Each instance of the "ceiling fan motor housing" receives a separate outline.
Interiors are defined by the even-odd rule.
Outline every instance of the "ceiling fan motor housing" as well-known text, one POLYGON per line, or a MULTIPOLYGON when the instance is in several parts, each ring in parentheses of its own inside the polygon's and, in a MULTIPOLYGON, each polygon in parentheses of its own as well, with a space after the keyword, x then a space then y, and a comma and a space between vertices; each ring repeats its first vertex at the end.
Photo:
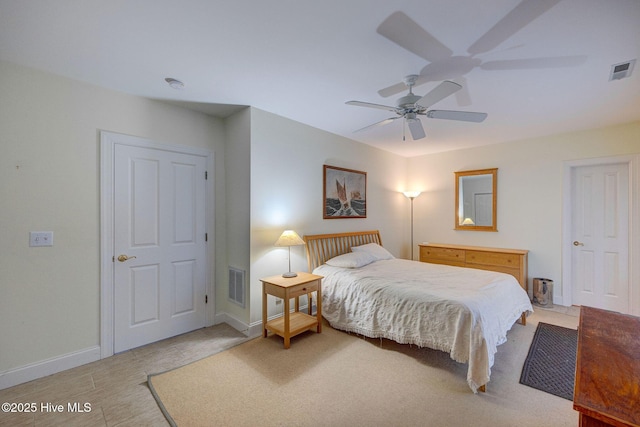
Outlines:
POLYGON ((426 107, 416 104, 422 97, 413 94, 409 94, 398 99, 396 103, 397 109, 397 114, 402 115, 413 113, 423 113, 426 109, 426 107))
POLYGON ((398 108, 408 109, 414 107, 416 102, 421 99, 421 96, 413 95, 414 94, 409 94, 398 99, 397 103, 396 104, 398 108))

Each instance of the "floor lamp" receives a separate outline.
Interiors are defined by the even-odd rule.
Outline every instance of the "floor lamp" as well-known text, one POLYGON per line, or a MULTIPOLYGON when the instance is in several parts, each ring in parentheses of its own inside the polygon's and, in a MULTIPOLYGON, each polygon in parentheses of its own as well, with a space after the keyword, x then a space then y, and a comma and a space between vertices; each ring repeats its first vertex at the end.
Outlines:
POLYGON ((414 235, 413 230, 413 203, 414 199, 420 195, 422 193, 419 191, 405 191, 407 192, 403 192, 403 193, 406 197, 410 199, 411 203, 411 260, 414 260, 414 246, 413 239, 414 235))

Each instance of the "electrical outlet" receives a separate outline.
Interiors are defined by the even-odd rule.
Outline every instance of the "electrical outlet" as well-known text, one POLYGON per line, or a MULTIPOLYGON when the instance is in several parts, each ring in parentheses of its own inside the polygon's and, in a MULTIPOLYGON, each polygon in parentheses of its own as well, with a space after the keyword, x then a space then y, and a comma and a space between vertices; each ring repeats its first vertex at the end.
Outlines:
POLYGON ((53 232, 49 231, 43 232, 42 231, 36 232, 29 232, 29 246, 34 247, 53 246, 53 232))

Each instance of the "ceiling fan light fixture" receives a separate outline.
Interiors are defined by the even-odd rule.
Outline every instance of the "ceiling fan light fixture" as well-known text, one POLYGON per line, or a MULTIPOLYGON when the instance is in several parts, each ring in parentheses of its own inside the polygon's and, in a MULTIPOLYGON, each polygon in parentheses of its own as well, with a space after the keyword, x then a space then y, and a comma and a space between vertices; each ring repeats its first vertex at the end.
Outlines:
POLYGON ((165 80, 169 85, 172 88, 178 90, 183 90, 184 88, 184 83, 174 78, 167 77, 165 80))

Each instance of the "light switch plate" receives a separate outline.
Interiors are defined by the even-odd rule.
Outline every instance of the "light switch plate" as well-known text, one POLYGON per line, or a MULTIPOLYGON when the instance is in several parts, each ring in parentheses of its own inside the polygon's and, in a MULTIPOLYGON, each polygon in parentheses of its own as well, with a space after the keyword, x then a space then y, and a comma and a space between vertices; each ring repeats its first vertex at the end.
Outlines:
POLYGON ((53 246, 53 232, 49 231, 33 231, 29 233, 29 246, 32 247, 53 246))

